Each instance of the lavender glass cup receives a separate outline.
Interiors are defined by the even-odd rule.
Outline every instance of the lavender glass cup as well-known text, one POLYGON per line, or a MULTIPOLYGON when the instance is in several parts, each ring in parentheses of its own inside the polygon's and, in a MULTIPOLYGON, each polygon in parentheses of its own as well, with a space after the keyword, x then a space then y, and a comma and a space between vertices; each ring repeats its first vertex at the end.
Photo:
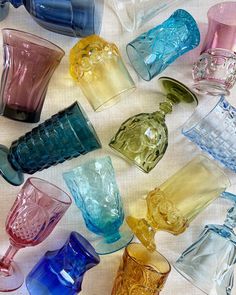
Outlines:
POLYGON ((37 36, 21 31, 10 29, 3 29, 4 59, 4 64, 1 82, 0 97, 0 113, 9 118, 20 121, 35 123, 40 120, 40 116, 47 90, 49 82, 54 72, 64 55, 64 52, 61 48, 50 42, 37 36))
POLYGON ((230 90, 234 85, 236 81, 236 1, 232 2, 225 2, 219 3, 211 7, 208 12, 208 32, 205 39, 202 50, 202 54, 194 65, 193 70, 193 78, 195 83, 193 88, 198 94, 222 95, 230 95, 230 90))

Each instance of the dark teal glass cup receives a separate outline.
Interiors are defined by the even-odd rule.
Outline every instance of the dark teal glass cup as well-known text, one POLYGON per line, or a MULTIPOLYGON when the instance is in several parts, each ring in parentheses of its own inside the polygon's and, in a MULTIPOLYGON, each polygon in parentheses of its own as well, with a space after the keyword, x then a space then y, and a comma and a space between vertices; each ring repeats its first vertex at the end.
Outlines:
POLYGON ((76 102, 67 108, 54 115, 49 119, 39 125, 31 131, 22 136, 17 140, 12 143, 9 150, 4 146, 0 145, 0 174, 10 183, 14 185, 19 185, 23 183, 23 173, 32 174, 36 172, 65 161, 74 158, 92 151, 101 148, 101 143, 91 123, 81 107, 77 102, 76 102))

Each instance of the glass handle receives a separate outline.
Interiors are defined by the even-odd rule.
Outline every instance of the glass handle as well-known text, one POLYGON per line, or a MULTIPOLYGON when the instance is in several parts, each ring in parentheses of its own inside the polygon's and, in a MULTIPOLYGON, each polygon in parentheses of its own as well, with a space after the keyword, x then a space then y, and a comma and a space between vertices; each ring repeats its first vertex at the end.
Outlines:
POLYGON ((224 191, 226 192, 223 192, 220 196, 221 198, 229 200, 235 203, 236 203, 236 195, 232 193, 228 192, 224 191))

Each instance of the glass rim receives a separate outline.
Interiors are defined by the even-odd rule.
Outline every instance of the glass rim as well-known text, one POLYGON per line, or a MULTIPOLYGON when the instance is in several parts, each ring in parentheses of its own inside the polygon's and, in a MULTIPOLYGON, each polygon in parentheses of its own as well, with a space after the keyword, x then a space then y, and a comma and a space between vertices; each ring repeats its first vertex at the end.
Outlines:
POLYGON ((148 251, 142 244, 138 243, 131 243, 125 248, 125 252, 127 256, 131 259, 137 264, 142 265, 150 271, 153 272, 157 273, 161 275, 168 275, 171 271, 171 265, 167 259, 159 252, 156 250, 152 252, 148 251), (156 255, 160 256, 163 260, 163 261, 168 267, 168 271, 164 272, 161 272, 158 268, 158 267, 151 263, 150 264, 146 264, 138 261, 135 256, 130 253, 129 250, 130 247, 134 246, 134 245, 139 247, 146 251, 146 253, 154 255, 156 255))
MULTIPOLYGON (((235 10, 236 8, 236 2, 234 1, 227 1, 225 2, 221 2, 214 5, 210 7, 207 13, 208 19, 212 20, 218 23, 220 23, 226 26, 232 27, 236 27, 236 21, 235 19, 235 24, 228 24, 227 22, 223 21, 223 22, 218 20, 216 16, 215 17, 215 12, 220 10, 219 9, 219 8, 225 6, 223 7, 227 7, 229 5, 235 5, 235 10)), ((235 11, 235 15, 236 17, 236 13, 235 11)))
POLYGON ((51 199, 53 199, 63 204, 68 205, 72 204, 72 200, 68 193, 67 193, 63 190, 57 186, 53 184, 46 180, 40 178, 34 177, 30 177, 26 180, 25 184, 29 183, 32 186, 37 190, 39 191, 51 199), (43 190, 38 187, 37 184, 34 183, 34 180, 38 181, 41 183, 47 184, 47 185, 52 187, 57 190, 64 195, 63 198, 67 199, 67 201, 63 201, 62 199, 52 196, 43 190))
MULTIPOLYGON (((20 34, 24 37, 30 36, 28 37, 33 37, 34 39, 39 41, 39 43, 35 42, 34 42, 31 40, 25 39, 30 43, 36 45, 40 47, 55 51, 59 52, 62 55, 61 58, 65 55, 65 51, 59 46, 52 42, 44 38, 31 33, 30 33, 20 30, 9 28, 3 28, 2 30, 3 36, 4 38, 4 33, 11 32, 15 33, 20 34), (45 45, 48 44, 49 46, 45 45)), ((22 39, 21 36, 16 36, 21 39, 22 39)), ((11 46, 10 44, 9 46, 11 46)))

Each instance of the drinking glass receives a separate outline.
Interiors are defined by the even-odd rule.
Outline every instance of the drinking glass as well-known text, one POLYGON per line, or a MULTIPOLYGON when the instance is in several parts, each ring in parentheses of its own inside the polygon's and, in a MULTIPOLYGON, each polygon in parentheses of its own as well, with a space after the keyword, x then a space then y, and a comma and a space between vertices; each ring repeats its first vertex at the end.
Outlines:
POLYGON ((225 2, 219 3, 211 7, 208 12, 208 32, 205 39, 202 50, 202 54, 194 65, 193 70, 193 78, 195 83, 193 86, 194 91, 200 94, 204 94, 217 95, 221 94, 228 95, 230 94, 230 90, 234 85, 236 81, 236 6, 236 2, 225 2))
POLYGON ((184 125, 182 129, 183 135, 187 137, 191 141, 196 144, 199 148, 208 153, 215 159, 223 164, 228 168, 235 172, 236 172, 236 136, 235 132, 236 116, 236 109, 226 100, 224 96, 221 96, 220 100, 216 104, 206 115, 206 111, 210 108, 206 105, 201 108, 197 109, 191 117, 187 121, 184 125))
POLYGON ((165 153, 168 145, 168 130, 165 121, 165 116, 172 112, 173 105, 184 102, 186 106, 193 103, 198 104, 197 97, 185 85, 174 79, 166 77, 162 77, 158 80, 166 101, 160 103, 159 110, 152 113, 142 113, 134 116, 123 122, 116 134, 110 141, 109 146, 116 151, 132 164, 134 164, 144 172, 149 173, 157 164, 161 160, 165 153))
POLYGON ((228 211, 227 217, 223 225, 214 225, 216 224, 207 225, 196 241, 186 250, 183 253, 174 265, 177 271, 185 278, 197 287, 207 294, 224 295, 230 295, 232 291, 234 279, 234 266, 236 263, 236 236, 234 230, 236 226, 236 197, 234 194, 234 206, 230 209, 228 211))
POLYGON ((107 157, 91 160, 72 170, 63 174, 64 179, 78 207, 81 211, 87 228, 92 232, 100 236, 100 239, 96 241, 94 246, 98 254, 109 254, 124 248, 133 238, 133 234, 125 225, 121 227, 124 220, 124 213, 123 206, 119 190, 116 182, 114 169, 110 157, 107 157))
POLYGON ((84 37, 93 34, 99 34, 101 29, 103 13, 104 0, 62 0, 58 1, 54 0, 0 0, 0 20, 2 20, 8 15, 9 5, 10 2, 16 9, 22 5, 23 5, 27 11, 40 26, 51 31, 62 34, 75 37, 84 37))
POLYGON ((96 35, 92 35, 79 41, 70 51, 70 72, 75 81, 77 81, 82 91, 95 111, 100 111, 111 106, 119 101, 121 97, 134 90, 135 89, 135 85, 124 63, 116 45, 108 42, 96 35))
POLYGON ((159 295, 164 286, 165 283, 172 268, 166 258, 156 251, 152 253, 140 244, 132 243, 126 247, 114 284, 112 292, 112 295, 159 295))
POLYGON ((48 85, 53 74, 64 55, 64 51, 59 47, 52 43, 35 35, 20 31, 11 29, 3 29, 4 64, 1 82, 0 97, 0 113, 7 117, 15 120, 33 123, 38 122, 40 119, 41 112, 47 91, 48 85))
POLYGON ((156 249, 155 240, 154 241, 156 231, 166 231, 175 235, 178 235, 184 232, 193 220, 231 184, 228 178, 220 168, 212 161, 204 156, 200 155, 196 157, 162 184, 149 193, 146 198, 146 217, 142 218, 137 218, 129 215, 126 220, 133 232, 148 250, 153 251, 156 249))
POLYGON ((93 127, 83 110, 76 101, 70 106, 54 115, 49 119, 39 125, 12 143, 9 150, 4 146, 0 145, 0 173, 10 184, 19 185, 23 183, 23 173, 33 174, 34 173, 78 156, 83 155, 94 150, 101 148, 101 144, 93 127))
POLYGON ((29 273, 26 279, 26 285, 30 295, 36 295, 77 295, 81 290, 84 274, 90 269, 99 264, 100 258, 90 243, 82 236, 76 232, 72 232, 66 242, 61 249, 47 252, 29 273))
POLYGON ((67 194, 57 187, 48 182, 38 178, 29 178, 25 183, 18 195, 11 209, 6 221, 6 230, 10 239, 10 245, 6 253, 0 260, 0 292, 6 292, 16 290, 23 284, 23 276, 17 264, 13 260, 14 257, 19 250, 25 247, 35 246, 45 240, 53 230, 71 204, 71 198, 67 194))
POLYGON ((132 65, 139 76, 144 80, 149 81, 159 74, 179 57, 182 55, 198 46, 200 42, 200 33, 196 22, 190 13, 184 10, 180 9, 174 12, 166 21, 154 28, 142 34, 127 45, 127 54, 132 65))
POLYGON ((177 2, 182 2, 179 0, 159 0, 158 2, 155 0, 113 0, 114 7, 118 17, 124 29, 131 32, 136 30, 153 18, 161 12, 177 2))

